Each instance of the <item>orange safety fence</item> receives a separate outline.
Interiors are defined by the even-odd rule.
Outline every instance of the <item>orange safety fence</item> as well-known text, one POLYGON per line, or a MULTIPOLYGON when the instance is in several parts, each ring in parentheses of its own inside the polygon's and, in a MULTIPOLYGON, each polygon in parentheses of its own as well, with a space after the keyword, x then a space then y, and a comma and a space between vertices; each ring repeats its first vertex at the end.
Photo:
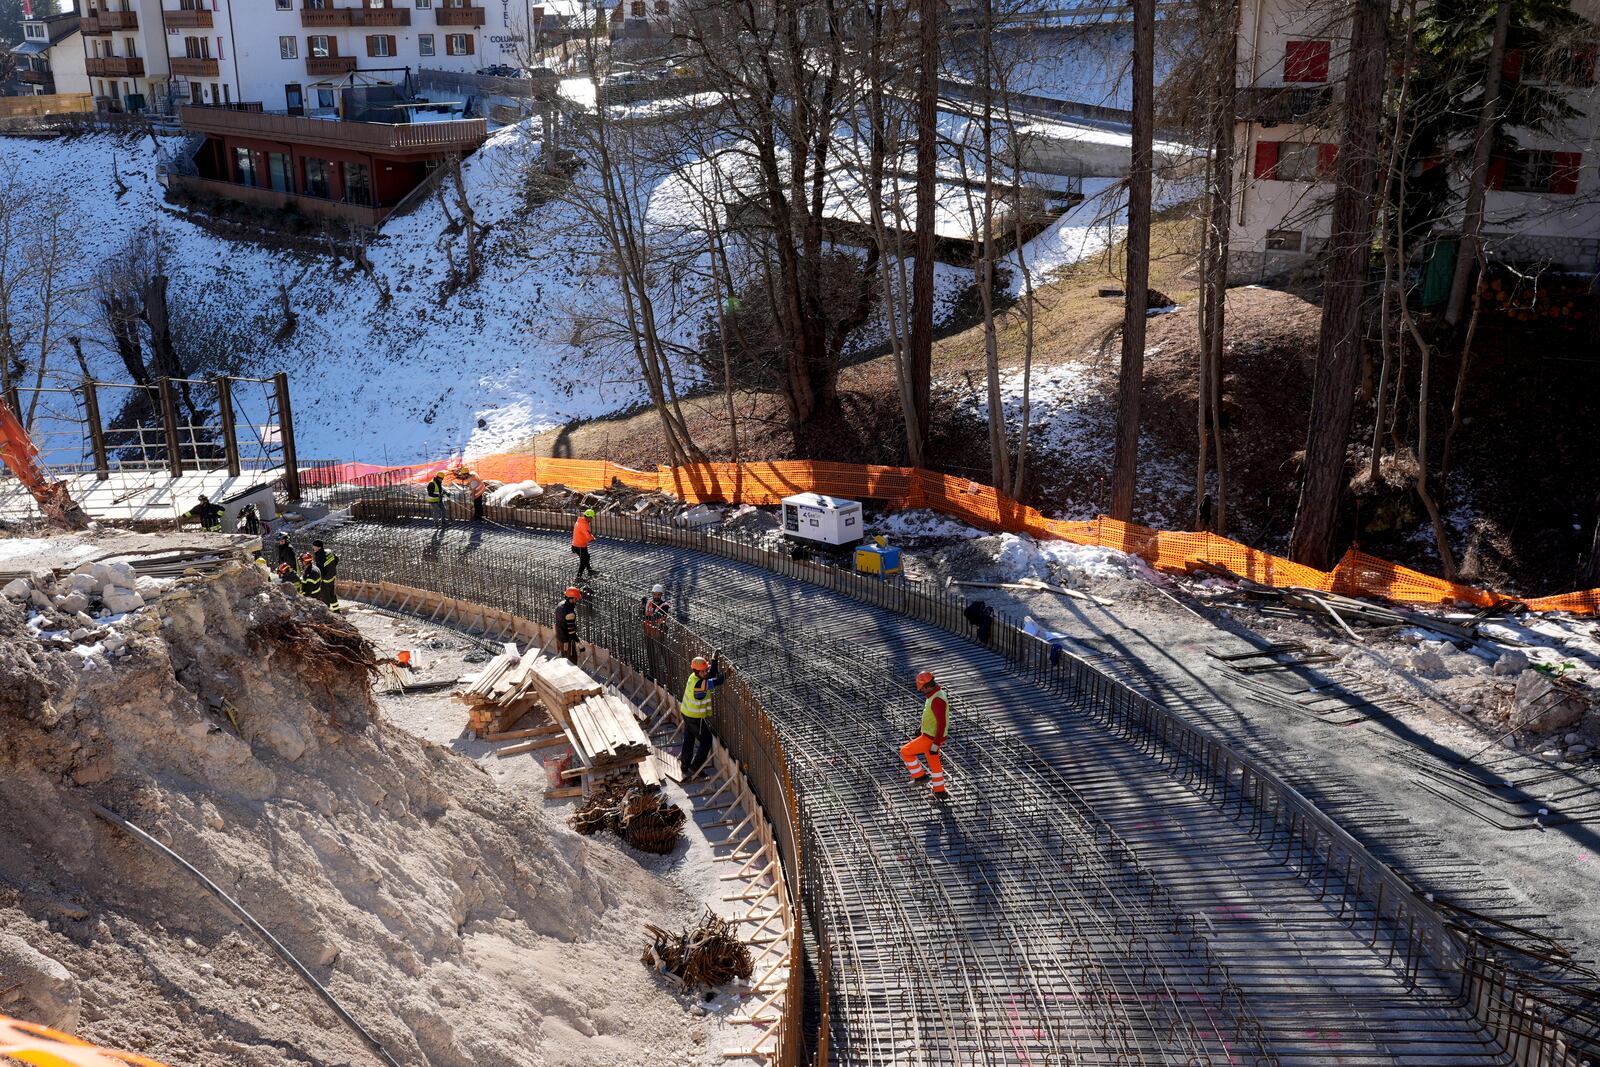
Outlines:
MULTIPOLYGON (((667 493, 689 503, 734 503, 771 506, 800 491, 879 501, 895 508, 929 508, 974 526, 1115 549, 1139 556, 1160 571, 1184 574, 1205 563, 1218 565, 1255 582, 1279 588, 1298 587, 1419 604, 1461 604, 1484 607, 1507 601, 1525 604, 1529 609, 1600 616, 1600 588, 1537 598, 1518 598, 1439 578, 1351 549, 1331 572, 1318 570, 1211 533, 1162 531, 1103 517, 1088 521, 1057 521, 981 482, 914 468, 804 461, 693 464, 643 472, 605 461, 545 458, 522 454, 499 454, 473 460, 468 466, 482 477, 503 482, 532 481, 595 492, 619 483, 632 488, 667 493)), ((314 469, 303 474, 302 482, 426 481, 436 472, 456 469, 459 460, 384 469, 361 463, 314 469)))
POLYGON ((98 1048, 71 1036, 45 1027, 0 1015, 0 1060, 9 1059, 39 1067, 164 1067, 158 1061, 134 1054, 98 1048))

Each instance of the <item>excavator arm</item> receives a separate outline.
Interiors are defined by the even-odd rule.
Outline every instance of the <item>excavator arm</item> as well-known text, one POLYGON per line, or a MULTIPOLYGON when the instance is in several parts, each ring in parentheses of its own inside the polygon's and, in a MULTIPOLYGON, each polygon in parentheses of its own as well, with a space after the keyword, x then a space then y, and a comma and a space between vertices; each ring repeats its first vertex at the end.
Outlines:
POLYGON ((90 524, 87 516, 71 498, 64 482, 48 482, 38 462, 38 451, 19 419, 5 402, 0 401, 0 458, 28 489, 47 518, 57 524, 73 530, 87 529, 90 524))

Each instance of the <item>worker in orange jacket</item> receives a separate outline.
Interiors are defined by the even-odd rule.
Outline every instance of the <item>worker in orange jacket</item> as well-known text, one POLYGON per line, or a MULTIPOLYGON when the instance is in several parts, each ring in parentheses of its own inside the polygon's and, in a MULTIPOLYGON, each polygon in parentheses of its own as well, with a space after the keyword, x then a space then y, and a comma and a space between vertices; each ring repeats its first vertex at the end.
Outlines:
POLYGON ((594 538, 590 523, 597 513, 591 508, 583 511, 574 524, 572 536, 571 551, 578 556, 579 564, 576 580, 581 580, 586 574, 593 575, 593 570, 588 549, 594 538))
POLYGON ((923 671, 917 676, 916 687, 925 697, 920 734, 901 748, 900 754, 913 781, 931 773, 931 790, 936 795, 945 795, 946 789, 941 753, 947 735, 949 704, 948 697, 931 672, 923 671), (921 762, 926 757, 927 769, 921 762))

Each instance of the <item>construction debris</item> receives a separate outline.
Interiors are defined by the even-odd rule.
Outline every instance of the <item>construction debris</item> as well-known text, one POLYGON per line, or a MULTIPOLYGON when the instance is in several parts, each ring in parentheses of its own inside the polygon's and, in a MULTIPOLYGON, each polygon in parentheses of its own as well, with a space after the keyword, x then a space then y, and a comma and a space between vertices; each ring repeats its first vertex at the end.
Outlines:
POLYGON ((684 990, 717 989, 734 979, 748 981, 753 975, 754 961, 749 947, 736 936, 735 926, 708 911, 697 929, 672 934, 652 924, 645 924, 646 930, 652 935, 653 943, 647 946, 641 958, 643 963, 672 980, 684 990))
POLYGON ((578 832, 589 835, 608 830, 621 836, 625 842, 641 851, 662 855, 670 853, 675 847, 687 817, 683 810, 670 802, 655 787, 630 787, 613 780, 604 783, 591 792, 571 818, 570 823, 578 832))
POLYGON ((957 586, 1017 590, 1032 592, 1049 592, 1074 599, 1093 603, 1100 606, 1113 606, 1115 601, 1092 594, 1049 583, 1030 577, 1025 577, 1013 582, 956 581, 952 583, 957 586))

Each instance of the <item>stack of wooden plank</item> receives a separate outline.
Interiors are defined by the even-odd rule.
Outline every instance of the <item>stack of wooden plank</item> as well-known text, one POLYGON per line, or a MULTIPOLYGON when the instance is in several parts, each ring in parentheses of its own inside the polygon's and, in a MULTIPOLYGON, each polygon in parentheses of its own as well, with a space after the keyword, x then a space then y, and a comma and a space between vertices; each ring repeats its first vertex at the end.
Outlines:
POLYGON ((551 661, 535 652, 519 654, 515 644, 507 643, 502 653, 490 661, 480 673, 465 678, 455 697, 469 708, 469 729, 479 736, 507 732, 525 715, 544 701, 537 683, 539 663, 551 661))
POLYGON ((540 656, 532 667, 530 683, 540 699, 555 720, 566 727, 568 709, 592 696, 603 693, 603 686, 581 668, 564 659, 540 656))
POLYGON ((624 764, 636 764, 650 755, 649 741, 639 724, 631 705, 619 696, 602 693, 590 696, 567 709, 567 732, 583 761, 598 772, 624 764))

